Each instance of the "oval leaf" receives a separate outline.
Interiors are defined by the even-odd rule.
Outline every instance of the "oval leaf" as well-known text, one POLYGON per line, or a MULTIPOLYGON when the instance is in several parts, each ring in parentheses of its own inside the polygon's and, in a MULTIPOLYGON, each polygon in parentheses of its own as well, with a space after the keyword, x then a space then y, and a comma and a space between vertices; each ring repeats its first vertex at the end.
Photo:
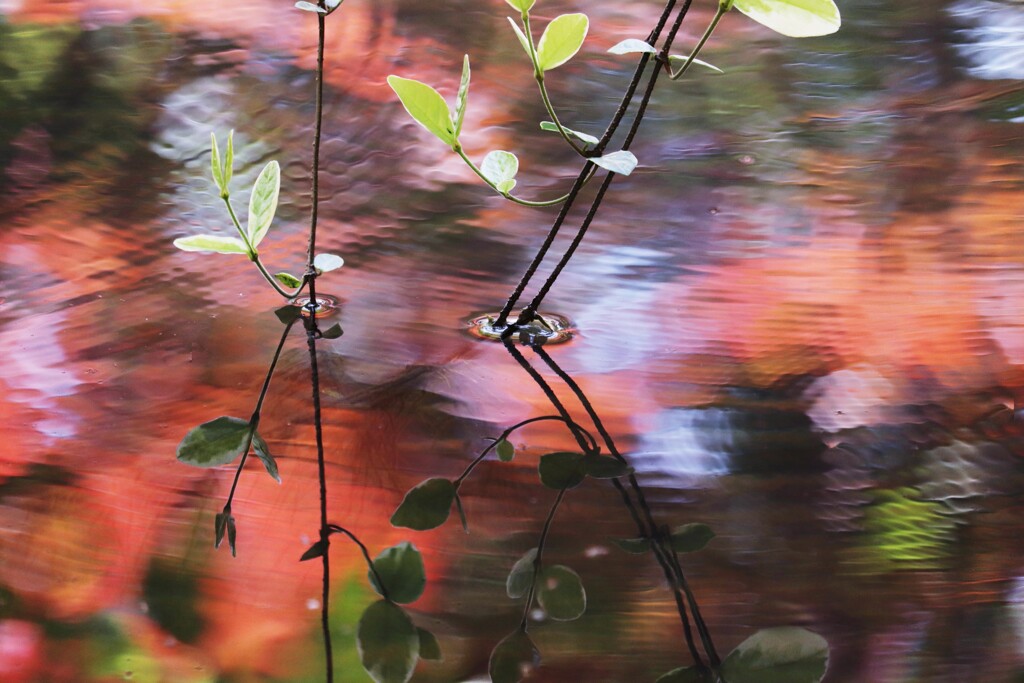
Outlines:
POLYGON ((500 187, 503 183, 514 179, 519 169, 519 162, 515 154, 501 150, 496 150, 488 153, 481 164, 481 171, 493 184, 500 187))
POLYGON ((489 673, 493 683, 517 683, 531 673, 540 663, 540 654, 527 634, 523 630, 518 630, 501 641, 494 649, 491 654, 489 664, 489 673))
POLYGON ((508 441, 504 439, 497 442, 495 449, 497 453, 499 460, 503 462, 510 462, 513 460, 515 453, 514 446, 508 441))
POLYGON ((326 14, 328 10, 305 0, 300 0, 293 5, 298 9, 305 11, 326 14))
POLYGON ((302 281, 298 278, 286 272, 279 272, 274 275, 274 278, 287 287, 296 288, 300 287, 302 285, 302 281))
MULTIPOLYGON (((563 130, 569 135, 583 142, 596 145, 599 141, 597 137, 581 132, 563 126, 562 130, 563 130)), ((544 121, 540 123, 541 130, 558 132, 558 127, 552 122, 544 121)))
POLYGON ((533 578, 538 549, 535 547, 527 551, 513 566, 506 580, 506 591, 508 596, 513 599, 517 599, 525 595, 529 590, 533 582, 533 578))
POLYGON ((729 683, 819 683, 826 672, 829 656, 829 647, 824 638, 805 629, 796 627, 779 627, 760 630, 744 641, 727 656, 722 666, 722 672, 729 683))
POLYGON ((227 193, 226 186, 224 180, 222 166, 222 162, 215 133, 211 132, 211 171, 213 179, 219 190, 222 197, 227 193))
POLYGON ((245 244, 238 238, 214 235, 197 235, 175 239, 174 246, 185 251, 213 252, 231 254, 247 254, 248 250, 245 244))
POLYGON ((454 135, 457 140, 461 132, 466 111, 471 74, 469 58, 468 53, 464 57, 463 69, 456 101, 456 108, 453 117, 454 129, 454 135))
POLYGON ((449 108, 441 95, 433 87, 415 80, 392 75, 387 77, 387 82, 399 98, 407 112, 421 125, 448 145, 454 145, 456 138, 449 108))
POLYGON ((200 467, 212 467, 222 465, 232 461, 245 451, 249 441, 250 425, 248 421, 236 417, 222 416, 197 426, 188 432, 177 447, 177 460, 187 464, 200 467))
POLYGON ((791 37, 806 37, 826 35, 836 32, 841 26, 840 12, 832 0, 735 0, 733 6, 748 17, 781 34, 791 37))
POLYGON ((234 131, 232 128, 228 135, 225 155, 222 168, 223 188, 223 196, 227 198, 229 191, 229 185, 233 177, 233 160, 234 156, 233 145, 233 137, 234 131))
POLYGON ((532 58, 530 45, 528 40, 522 29, 519 27, 511 17, 507 17, 520 43, 527 55, 532 58))
POLYGON ((634 469, 623 462, 612 457, 593 454, 584 456, 582 463, 587 475, 599 479, 611 479, 629 475, 633 473, 634 469))
POLYGON ((418 631, 402 608, 384 599, 372 604, 364 611, 357 628, 357 647, 363 667, 376 683, 405 683, 411 678, 419 657, 420 641, 418 631))
POLYGON ((439 643, 434 635, 429 631, 423 628, 417 627, 417 631, 419 638, 419 657, 424 660, 439 661, 443 660, 442 652, 439 643))
POLYGON ((708 525, 697 523, 693 523, 676 527, 671 534, 671 546, 675 551, 685 553, 698 551, 705 547, 707 544, 715 535, 708 525))
POLYGON ((377 572, 369 571, 368 576, 371 584, 377 592, 383 596, 385 592, 377 581, 378 574, 386 589, 386 598, 397 603, 411 603, 418 599, 422 594, 426 584, 425 570, 421 554, 410 542, 403 542, 382 551, 372 563, 377 572))
POLYGON ((535 0, 506 0, 507 3, 513 8, 522 12, 528 12, 532 7, 535 3, 535 0))
POLYGON ((544 568, 539 579, 539 583, 537 595, 539 604, 547 613, 550 618, 561 621, 569 621, 577 619, 586 611, 586 594, 579 576, 570 568, 563 565, 555 565, 544 568))
POLYGON ((263 438, 256 432, 254 432, 252 442, 254 452, 263 464, 268 473, 279 485, 282 482, 276 461, 271 454, 268 446, 263 438))
POLYGON ((313 263, 314 267, 320 274, 341 268, 344 264, 343 258, 337 255, 328 253, 320 253, 315 256, 313 263))
POLYGON ((620 42, 608 49, 608 53, 617 54, 644 53, 657 54, 657 49, 644 41, 639 39, 627 39, 620 42))
POLYGON ((631 554, 642 554, 648 552, 651 548, 650 540, 646 538, 633 538, 629 539, 617 539, 613 541, 619 548, 631 554))
POLYGON ((547 487, 557 490, 573 488, 581 483, 586 475, 583 465, 583 455, 579 453, 563 452, 557 452, 545 455, 541 457, 538 469, 542 483, 547 487))
POLYGON ((565 63, 576 54, 582 45, 588 32, 589 22, 585 14, 578 13, 561 15, 552 20, 546 28, 537 46, 537 66, 542 71, 547 71, 555 68, 565 63))
POLYGON ((657 679, 654 683, 707 683, 708 679, 704 677, 696 667, 681 667, 665 673, 657 679))
POLYGON ((629 151, 621 150, 598 157, 590 157, 589 161, 605 169, 621 175, 628 176, 638 164, 637 158, 629 151))
MULTIPOLYGON (((669 60, 670 67, 674 69, 678 67, 681 68, 688 58, 688 56, 670 55, 669 60)), ((692 60, 692 64, 704 67, 719 73, 724 73, 723 70, 709 63, 698 58, 692 60)))
POLYGON ((257 179, 250 197, 247 231, 249 241, 253 248, 257 247, 264 237, 269 229, 274 217, 278 203, 280 187, 280 168, 277 161, 271 161, 263 169, 257 179))
POLYGON ((393 526, 404 527, 420 531, 436 528, 446 521, 456 494, 455 486, 450 480, 441 478, 431 478, 419 484, 407 492, 402 502, 393 514, 390 521, 393 526))

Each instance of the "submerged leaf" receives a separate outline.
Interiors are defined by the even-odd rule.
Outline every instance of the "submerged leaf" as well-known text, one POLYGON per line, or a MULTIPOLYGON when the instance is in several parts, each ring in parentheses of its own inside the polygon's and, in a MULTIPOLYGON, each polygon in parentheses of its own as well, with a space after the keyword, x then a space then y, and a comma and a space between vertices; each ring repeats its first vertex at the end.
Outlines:
POLYGON ((292 323, 300 318, 302 314, 302 309, 295 305, 287 304, 284 306, 280 307, 274 311, 276 317, 284 324, 292 323))
POLYGON ((340 325, 340 324, 336 323, 321 333, 321 337, 325 339, 333 339, 340 338, 343 334, 343 330, 340 325))
POLYGON ((177 447, 177 460, 187 464, 200 467, 212 467, 225 464, 240 456, 247 449, 251 428, 249 422, 238 417, 222 416, 197 426, 188 432, 177 447))
POLYGON ((411 603, 418 599, 423 593, 426 583, 425 569, 420 552, 410 542, 403 542, 381 552, 373 562, 374 571, 368 571, 369 582, 379 594, 396 603, 411 603), (386 590, 377 581, 378 575, 386 590))
POLYGON ((495 448, 499 460, 503 462, 509 462, 513 460, 515 453, 514 446, 508 441, 504 439, 498 441, 495 448))
POLYGON ((255 182, 250 199, 247 226, 247 233, 249 241, 254 249, 260 244, 270 227, 274 217, 279 200, 280 184, 280 167, 277 161, 270 161, 263 169, 255 182))
POLYGON ((729 683, 819 683, 826 672, 829 656, 828 642, 819 635, 799 627, 778 627, 760 630, 740 644, 727 656, 722 665, 722 673, 729 683))
POLYGON ((586 472, 583 465, 583 454, 570 452, 557 452, 545 455, 541 457, 538 469, 542 483, 547 487, 557 490, 570 489, 580 484, 586 478, 586 472))
POLYGON ((424 660, 441 661, 443 657, 439 643, 433 633, 423 628, 417 627, 417 631, 419 639, 419 657, 424 660))
POLYGON ((380 600, 367 607, 360 619, 357 629, 357 647, 363 667, 376 683, 405 683, 412 677, 420 650, 420 639, 418 631, 403 609, 389 601, 380 600))
POLYGON ((635 470, 624 462, 613 457, 590 454, 584 457, 582 463, 587 475, 599 479, 611 479, 629 475, 635 470))
POLYGON ((693 523, 676 527, 671 534, 671 546, 677 552, 685 553, 697 551, 705 547, 710 540, 714 538, 715 534, 708 525, 699 523, 693 523))
POLYGON ((540 663, 540 654, 525 631, 519 629, 502 640, 492 651, 489 662, 489 673, 493 683, 517 683, 530 674, 540 663))
POLYGON ((399 98, 407 112, 421 125, 448 145, 453 146, 457 142, 454 127, 448 106, 442 96, 432 87, 416 80, 403 78, 395 75, 387 77, 387 82, 399 98))
POLYGON ((280 484, 282 482, 276 461, 271 454, 268 446, 262 437, 256 432, 254 432, 252 441, 254 452, 263 464, 268 473, 273 478, 280 484))
POLYGON ((589 26, 589 20, 585 14, 578 13, 561 15, 552 20, 545 29, 537 46, 537 66, 542 71, 547 71, 555 68, 565 63, 577 53, 586 38, 589 26))
MULTIPOLYGON (((573 137, 585 143, 594 144, 596 145, 599 141, 597 137, 563 126, 562 129, 571 137, 573 137)), ((544 121, 540 123, 541 130, 558 132, 558 127, 552 122, 544 121)))
POLYGON ((327 548, 327 544, 323 541, 317 541, 306 550, 300 558, 300 562, 306 561, 323 556, 327 548))
POLYGON ((617 539, 613 541, 619 548, 630 554, 642 554, 648 552, 651 548, 650 540, 646 538, 633 538, 629 539, 617 539))
POLYGON ((173 240, 174 246, 184 251, 199 252, 210 252, 232 254, 247 254, 248 250, 245 244, 239 239, 234 237, 214 235, 196 235, 173 240))
POLYGON ((577 619, 586 611, 586 594, 579 576, 570 568, 563 565, 555 565, 544 568, 538 580, 538 588, 537 595, 539 604, 547 613, 550 618, 561 621, 569 621, 577 619))
POLYGON ((839 10, 832 0, 734 0, 733 6, 748 17, 781 34, 791 37, 807 37, 827 35, 835 32, 841 27, 841 18, 839 10))
POLYGON ((658 678, 654 683, 707 683, 708 679, 695 667, 682 667, 669 671, 658 678))
POLYGON ((638 163, 637 158, 630 152, 625 150, 621 150, 598 157, 590 157, 589 161, 601 167, 618 174, 626 176, 630 175, 638 163))
POLYGON ((527 593, 532 585, 538 549, 536 547, 529 550, 515 562, 506 580, 506 587, 507 595, 513 599, 518 599, 527 593))
POLYGON ((390 521, 393 526, 404 527, 420 531, 436 528, 445 522, 449 516, 452 503, 456 495, 456 488, 451 480, 440 478, 432 478, 422 482, 407 492, 402 502, 393 514, 390 521))

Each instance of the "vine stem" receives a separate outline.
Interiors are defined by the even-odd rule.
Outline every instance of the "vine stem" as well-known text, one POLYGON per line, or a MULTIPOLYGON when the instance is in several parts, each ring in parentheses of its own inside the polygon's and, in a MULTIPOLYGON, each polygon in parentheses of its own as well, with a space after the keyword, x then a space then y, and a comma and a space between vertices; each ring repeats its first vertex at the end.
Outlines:
POLYGON ((452 148, 460 157, 487 185, 507 199, 517 204, 532 207, 543 207, 554 206, 565 202, 569 195, 568 193, 560 197, 550 200, 532 201, 519 198, 498 189, 497 185, 483 173, 483 172, 465 153, 460 144, 452 148))
MULTIPOLYGON (((674 81, 679 79, 686 71, 695 59, 710 37, 721 19, 728 10, 720 4, 715 15, 696 46, 682 66, 678 70, 674 71, 669 70, 669 78, 674 81)), ((667 57, 667 48, 661 52, 667 57)))
POLYGON ((558 494, 550 510, 544 523, 539 541, 536 555, 533 564, 533 574, 530 588, 528 593, 520 626, 520 631, 527 632, 529 612, 535 597, 537 581, 542 564, 542 555, 554 516, 566 493, 566 489, 561 489, 558 494))
POLYGON ((280 287, 277 281, 268 271, 260 260, 256 248, 251 243, 247 235, 241 226, 230 202, 229 196, 221 195, 229 213, 231 220, 239 233, 247 249, 249 258, 257 267, 263 276, 280 295, 289 300, 293 299, 299 295, 307 282, 307 278, 303 278, 303 282, 300 286, 294 293, 290 293, 280 287))
POLYGON ((373 574, 384 598, 390 600, 387 589, 373 562, 365 545, 350 531, 345 528, 335 524, 330 524, 326 526, 330 532, 337 533, 341 533, 349 537, 359 548, 368 566, 369 571, 373 574))
POLYGON ((545 83, 544 73, 538 63, 537 52, 530 24, 528 11, 523 11, 521 15, 524 31, 529 47, 531 60, 534 70, 535 79, 538 85, 542 101, 546 110, 563 139, 579 154, 584 155, 583 151, 570 136, 561 123, 552 105, 545 83))

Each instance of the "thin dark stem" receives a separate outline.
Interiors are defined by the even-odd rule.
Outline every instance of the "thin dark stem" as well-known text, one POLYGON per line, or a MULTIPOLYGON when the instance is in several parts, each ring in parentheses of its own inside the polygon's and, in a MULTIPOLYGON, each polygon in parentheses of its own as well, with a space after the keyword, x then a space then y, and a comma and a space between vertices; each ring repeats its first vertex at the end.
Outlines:
POLYGON ((343 527, 335 524, 330 524, 326 526, 330 532, 337 533, 341 533, 347 536, 359 547, 371 573, 375 578, 378 586, 380 587, 382 595, 386 600, 390 600, 386 587, 373 562, 369 555, 368 550, 364 544, 351 532, 343 527))
MULTIPOLYGON (((310 225, 307 259, 307 272, 311 277, 315 277, 314 263, 318 218, 320 153, 322 133, 324 67, 325 35, 325 16, 317 12, 318 26, 318 37, 315 106, 315 127, 313 145, 313 156, 311 174, 311 202, 310 225)), ((321 8, 326 8, 324 0, 319 0, 318 4, 321 8)), ((315 301, 315 295, 310 297, 315 301)))
POLYGON ((525 605, 520 627, 521 631, 526 632, 528 623, 529 612, 536 594, 536 586, 539 573, 542 563, 542 555, 554 516, 566 493, 566 489, 559 490, 559 492, 548 514, 543 526, 540 538, 538 542, 537 552, 533 564, 533 576, 525 605))

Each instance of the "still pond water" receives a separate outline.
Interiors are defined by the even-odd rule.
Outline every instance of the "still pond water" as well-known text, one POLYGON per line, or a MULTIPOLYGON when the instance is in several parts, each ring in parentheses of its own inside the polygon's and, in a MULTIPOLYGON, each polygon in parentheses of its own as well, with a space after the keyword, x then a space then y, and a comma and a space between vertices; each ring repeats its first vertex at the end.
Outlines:
MULTIPOLYGON (((546 299, 546 308, 573 321, 575 338, 548 351, 582 386, 635 468, 659 521, 707 523, 717 536, 683 565, 721 652, 763 627, 801 625, 830 642, 829 683, 1024 681, 1024 6, 1011 0, 840 1, 845 26, 831 38, 796 40, 777 37, 733 12, 702 55, 726 72, 661 83, 634 148, 641 167, 615 183, 582 248, 546 299)), ((170 246, 177 236, 230 231, 209 180, 208 134, 235 129, 237 199, 270 158, 283 166, 282 208, 261 253, 272 270, 302 271, 308 207, 315 22, 283 1, 0 0, 0 421, 0 681, 133 681, 186 683, 323 680, 319 565, 297 562, 319 527, 308 359, 301 333, 287 341, 260 428, 280 463, 281 486, 250 462, 235 498, 239 557, 212 548, 213 521, 231 485, 231 468, 202 470, 175 462, 175 447, 189 428, 220 415, 249 416, 282 328, 271 313, 281 303, 244 257, 185 253, 170 246)), ((483 681, 491 647, 518 624, 521 604, 505 597, 504 575, 537 538, 554 494, 536 482, 537 456, 574 445, 557 423, 541 422, 516 432, 514 463, 485 462, 461 490, 471 525, 419 533, 391 528, 387 520, 407 488, 430 476, 454 477, 503 428, 553 411, 540 389, 500 346, 468 335, 465 320, 501 307, 546 232, 555 210, 517 207, 488 192, 454 156, 410 121, 384 82, 391 72, 428 81, 453 98, 464 52, 475 68, 463 143, 477 161, 490 149, 515 149, 522 161, 519 193, 533 199, 565 192, 579 162, 536 125, 545 116, 500 1, 349 0, 329 22, 320 247, 347 259, 318 286, 336 298, 344 337, 320 343, 331 520, 356 531, 373 552, 408 538, 424 552, 429 588, 410 610, 440 641, 445 661, 421 664, 414 681, 483 681)), ((636 534, 614 488, 590 480, 570 493, 554 521, 546 556, 574 567, 588 588, 588 613, 570 624, 538 617, 532 630, 544 657, 538 681, 649 681, 689 660, 674 603, 651 556, 625 554, 609 541, 636 534)), ((542 1, 539 23, 561 12, 585 11, 593 26, 580 56, 548 77, 565 125, 599 134, 629 77, 633 61, 604 51, 623 38, 646 36, 660 8, 655 2, 542 1)), ((354 622, 372 597, 357 550, 340 542, 332 548, 337 681, 365 681, 354 646, 354 622)), ((680 44, 693 45, 715 5, 698 1, 680 44)))

